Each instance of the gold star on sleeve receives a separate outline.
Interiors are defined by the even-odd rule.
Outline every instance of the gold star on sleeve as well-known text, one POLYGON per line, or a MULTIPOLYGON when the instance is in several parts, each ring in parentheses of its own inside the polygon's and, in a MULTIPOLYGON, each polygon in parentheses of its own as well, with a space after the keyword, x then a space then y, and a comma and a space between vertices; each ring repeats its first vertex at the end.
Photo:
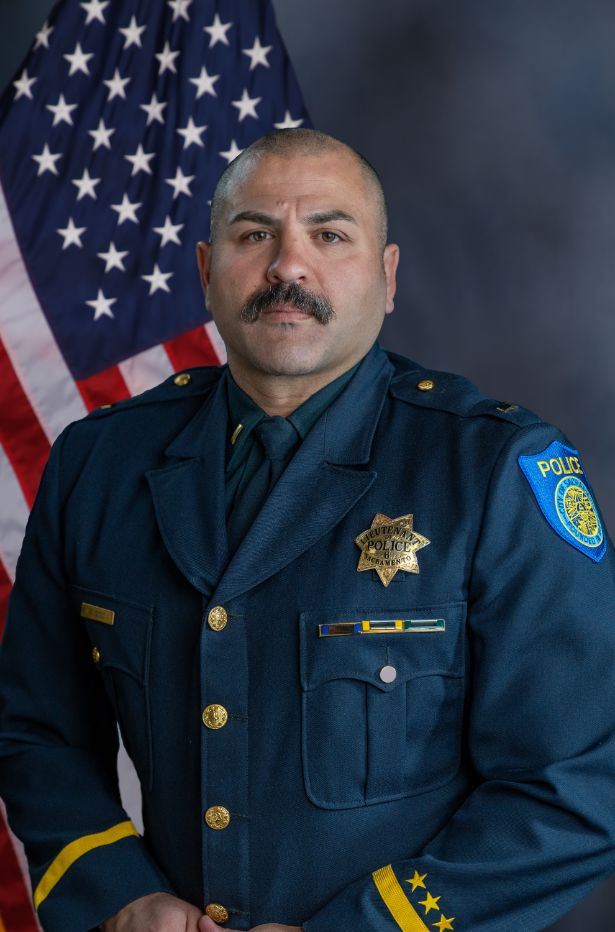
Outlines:
POLYGON ((427 914, 433 909, 439 909, 438 904, 441 897, 433 897, 428 891, 425 900, 418 902, 425 907, 425 913, 427 914))
POLYGON ((445 932, 445 930, 453 930, 453 926, 452 924, 455 918, 455 917, 448 918, 443 914, 441 914, 439 922, 432 924, 440 930, 440 932, 445 932))
POLYGON ((425 880, 427 876, 427 873, 420 875, 418 871, 415 868, 414 876, 405 882, 412 884, 412 892, 414 892, 418 887, 425 888, 425 880))

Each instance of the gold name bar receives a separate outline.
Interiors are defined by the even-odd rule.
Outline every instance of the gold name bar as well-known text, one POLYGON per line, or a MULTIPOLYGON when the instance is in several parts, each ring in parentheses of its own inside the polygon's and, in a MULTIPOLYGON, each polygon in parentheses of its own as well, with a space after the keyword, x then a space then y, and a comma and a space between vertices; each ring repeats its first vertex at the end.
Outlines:
POLYGON ((96 621, 108 625, 114 625, 115 611, 111 610, 88 603, 82 601, 80 612, 81 617, 96 621))
POLYGON ((446 628, 446 619, 389 619, 385 620, 373 619, 368 619, 354 622, 344 622, 321 624, 318 627, 320 637, 379 634, 444 632, 446 628))

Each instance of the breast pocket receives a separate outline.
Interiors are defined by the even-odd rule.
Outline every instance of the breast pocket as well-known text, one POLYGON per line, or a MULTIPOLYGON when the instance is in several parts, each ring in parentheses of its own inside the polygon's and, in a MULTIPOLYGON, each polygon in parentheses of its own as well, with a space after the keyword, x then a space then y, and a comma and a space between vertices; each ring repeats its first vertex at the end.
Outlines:
POLYGON ((306 791, 311 801, 324 809, 342 809, 388 801, 433 790, 451 781, 459 769, 464 695, 464 646, 465 602, 400 611, 360 611, 347 613, 307 612, 300 615, 303 768, 306 791))
POLYGON ((149 693, 149 665, 153 615, 153 608, 83 587, 71 586, 71 596, 75 611, 88 636, 93 667, 101 678, 116 715, 123 741, 144 786, 150 789, 153 781, 149 693))

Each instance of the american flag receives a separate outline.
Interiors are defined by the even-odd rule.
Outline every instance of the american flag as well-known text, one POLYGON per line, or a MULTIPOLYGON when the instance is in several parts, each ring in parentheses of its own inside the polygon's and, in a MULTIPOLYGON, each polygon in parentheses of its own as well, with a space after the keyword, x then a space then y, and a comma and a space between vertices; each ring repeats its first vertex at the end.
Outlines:
MULTIPOLYGON (((83 416, 92 408, 141 393, 183 367, 224 361, 224 347, 203 304, 194 258, 194 243, 208 237, 211 195, 220 172, 245 147, 268 130, 310 125, 303 102, 268 0, 60 0, 36 36, 27 58, 0 101, 0 633, 27 518, 52 442, 67 423, 83 416)), ((30 932, 38 927, 27 903, 11 840, 0 809, 0 932, 30 932)))

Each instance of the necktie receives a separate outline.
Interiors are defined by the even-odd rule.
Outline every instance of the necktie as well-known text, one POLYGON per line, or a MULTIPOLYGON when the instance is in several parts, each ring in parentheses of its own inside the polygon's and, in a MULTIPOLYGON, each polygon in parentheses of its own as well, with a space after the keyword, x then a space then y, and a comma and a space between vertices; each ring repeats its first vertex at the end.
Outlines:
POLYGON ((228 520, 228 540, 230 553, 234 553, 248 532, 268 495, 286 467, 299 440, 298 433, 290 421, 281 416, 265 417, 254 427, 254 434, 264 453, 263 460, 250 481, 240 492, 228 520))

